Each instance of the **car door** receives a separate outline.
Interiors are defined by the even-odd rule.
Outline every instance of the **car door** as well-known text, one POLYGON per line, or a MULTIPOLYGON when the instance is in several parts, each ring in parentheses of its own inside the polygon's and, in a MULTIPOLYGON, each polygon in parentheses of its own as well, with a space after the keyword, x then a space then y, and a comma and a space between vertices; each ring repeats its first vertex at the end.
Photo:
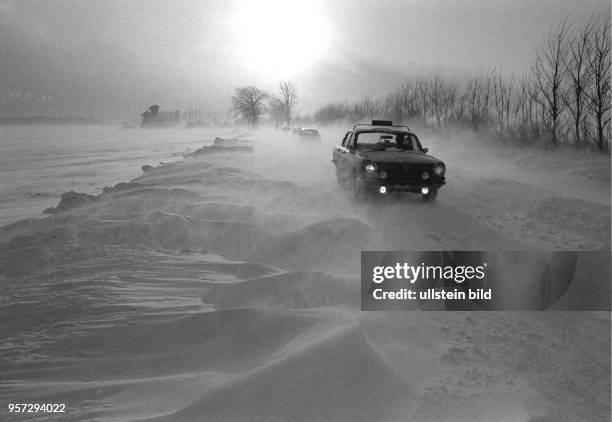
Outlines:
POLYGON ((347 132, 344 137, 341 145, 334 148, 333 153, 333 161, 336 166, 338 173, 344 173, 346 166, 347 156, 348 150, 347 145, 349 144, 352 134, 351 132, 347 132))
POLYGON ((362 158, 358 153, 356 146, 357 146, 357 142, 358 134, 352 132, 350 139, 347 140, 346 147, 347 151, 345 155, 344 166, 343 170, 347 176, 351 176, 354 177, 360 173, 362 158))

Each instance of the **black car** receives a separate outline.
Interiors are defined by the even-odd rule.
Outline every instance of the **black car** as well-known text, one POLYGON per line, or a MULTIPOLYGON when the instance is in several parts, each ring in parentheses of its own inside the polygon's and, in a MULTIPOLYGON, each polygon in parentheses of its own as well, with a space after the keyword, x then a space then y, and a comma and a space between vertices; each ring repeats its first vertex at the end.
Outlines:
POLYGON ((371 124, 357 124, 344 137, 341 145, 334 148, 332 161, 335 165, 338 180, 341 185, 352 189, 356 192, 365 192, 383 194, 394 191, 403 191, 421 193, 424 200, 434 200, 440 187, 445 184, 446 165, 439 159, 427 154, 428 148, 423 148, 417 136, 406 126, 395 126, 389 121, 374 120, 371 124))

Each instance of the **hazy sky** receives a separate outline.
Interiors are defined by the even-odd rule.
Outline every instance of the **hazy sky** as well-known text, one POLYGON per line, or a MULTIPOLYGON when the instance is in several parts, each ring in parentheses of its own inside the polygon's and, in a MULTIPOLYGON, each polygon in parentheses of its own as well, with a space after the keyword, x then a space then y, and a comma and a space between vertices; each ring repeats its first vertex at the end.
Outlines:
POLYGON ((128 120, 156 102, 164 109, 195 107, 225 112, 235 87, 253 85, 274 92, 280 79, 290 79, 297 85, 300 101, 298 112, 310 113, 324 102, 381 95, 391 90, 412 75, 440 71, 450 75, 464 75, 497 67, 506 72, 523 72, 531 65, 536 47, 544 41, 550 28, 567 17, 578 23, 594 14, 610 20, 610 0, 386 0, 336 1, 314 0, 299 1, 281 0, 187 0, 175 1, 147 0, 0 0, 0 115, 73 115, 128 120))

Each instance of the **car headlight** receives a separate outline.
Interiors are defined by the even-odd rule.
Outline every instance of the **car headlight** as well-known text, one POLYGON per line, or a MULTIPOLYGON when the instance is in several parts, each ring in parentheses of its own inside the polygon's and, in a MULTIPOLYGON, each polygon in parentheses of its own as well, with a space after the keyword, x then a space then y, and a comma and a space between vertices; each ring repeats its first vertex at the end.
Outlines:
POLYGON ((365 166, 365 170, 369 173, 374 173, 376 171, 376 167, 374 163, 369 163, 365 166))
POLYGON ((435 166, 434 167, 434 172, 437 176, 441 176, 444 175, 445 171, 445 166, 443 165, 437 165, 435 166))

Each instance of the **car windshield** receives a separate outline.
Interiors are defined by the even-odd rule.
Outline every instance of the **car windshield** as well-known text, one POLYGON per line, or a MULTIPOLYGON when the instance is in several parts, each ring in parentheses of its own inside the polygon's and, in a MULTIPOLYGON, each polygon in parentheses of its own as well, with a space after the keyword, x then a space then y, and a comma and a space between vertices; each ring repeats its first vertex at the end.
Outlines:
POLYGON ((379 132, 362 132, 357 135, 356 144, 356 149, 364 151, 381 151, 385 150, 404 151, 421 151, 422 149, 417 137, 413 134, 409 133, 398 133, 398 134, 379 132))

